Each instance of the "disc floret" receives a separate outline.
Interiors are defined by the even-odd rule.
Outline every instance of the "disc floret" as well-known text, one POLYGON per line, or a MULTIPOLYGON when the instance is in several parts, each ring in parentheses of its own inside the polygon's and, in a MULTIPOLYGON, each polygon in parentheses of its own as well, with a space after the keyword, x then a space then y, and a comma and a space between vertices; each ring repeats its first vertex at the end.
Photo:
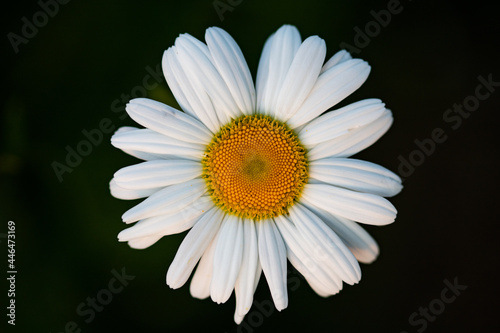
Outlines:
POLYGON ((308 180, 306 151, 295 134, 282 123, 270 117, 262 115, 251 115, 238 118, 233 120, 222 128, 213 138, 208 146, 202 161, 203 169, 203 177, 207 183, 209 194, 217 205, 227 213, 254 219, 260 219, 272 217, 287 213, 288 209, 298 198, 304 185, 308 180))

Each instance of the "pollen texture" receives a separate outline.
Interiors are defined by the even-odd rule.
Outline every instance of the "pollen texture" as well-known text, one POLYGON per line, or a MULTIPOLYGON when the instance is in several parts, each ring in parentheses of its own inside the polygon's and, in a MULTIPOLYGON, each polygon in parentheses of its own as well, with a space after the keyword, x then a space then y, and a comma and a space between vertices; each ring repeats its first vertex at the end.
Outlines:
POLYGON ((307 168, 306 151, 300 143, 297 136, 283 124, 269 117, 260 115, 240 117, 222 128, 213 138, 209 145, 202 161, 203 167, 203 176, 207 183, 209 193, 216 205, 228 213, 257 220, 287 213, 288 209, 298 197, 308 177, 307 168))

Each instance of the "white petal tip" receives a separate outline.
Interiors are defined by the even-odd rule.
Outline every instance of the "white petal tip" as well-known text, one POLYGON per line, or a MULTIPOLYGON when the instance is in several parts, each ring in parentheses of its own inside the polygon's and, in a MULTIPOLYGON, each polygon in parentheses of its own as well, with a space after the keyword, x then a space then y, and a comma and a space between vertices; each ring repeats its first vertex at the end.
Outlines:
POLYGON ((222 304, 226 302, 229 298, 230 297, 221 296, 217 295, 215 298, 212 294, 211 297, 212 301, 218 304, 222 304))
POLYGON ((244 318, 245 317, 240 315, 236 313, 235 312, 234 319, 235 323, 238 325, 240 325, 244 318))
POLYGON ((191 296, 194 298, 198 299, 203 300, 207 299, 209 296, 200 294, 192 293, 191 291, 191 296))
POLYGON ((166 283, 170 288, 176 290, 174 289, 178 289, 184 285, 185 284, 180 284, 176 281, 170 281, 168 275, 167 276, 166 283))
POLYGON ((280 312, 285 309, 287 308, 288 304, 283 304, 281 305, 276 305, 276 309, 280 312))
POLYGON ((127 229, 123 229, 117 236, 119 242, 123 242, 128 241, 134 238, 132 236, 131 238, 130 231, 127 229))

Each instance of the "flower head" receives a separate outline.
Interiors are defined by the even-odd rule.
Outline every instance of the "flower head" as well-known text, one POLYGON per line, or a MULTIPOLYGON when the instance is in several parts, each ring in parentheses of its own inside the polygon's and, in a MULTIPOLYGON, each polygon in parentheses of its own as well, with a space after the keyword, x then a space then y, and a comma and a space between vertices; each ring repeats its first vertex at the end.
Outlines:
POLYGON ((229 34, 218 28, 207 29, 204 43, 187 34, 181 35, 163 55, 163 70, 168 83, 183 112, 158 102, 141 98, 131 100, 126 109, 131 118, 146 128, 121 127, 112 137, 112 145, 145 161, 117 171, 110 184, 112 196, 123 199, 147 198, 122 216, 124 223, 136 223, 118 235, 120 241, 127 241, 132 248, 147 248, 164 236, 189 230, 167 272, 167 284, 174 289, 184 285, 197 264, 191 283, 191 294, 198 298, 210 297, 217 303, 225 302, 234 290, 236 297, 235 321, 239 324, 251 307, 254 293, 263 270, 277 310, 287 308, 286 267, 287 258, 320 296, 334 295, 341 290, 344 282, 353 285, 361 279, 359 263, 371 263, 379 252, 376 242, 358 223, 384 225, 395 221, 396 210, 386 198, 401 191, 401 179, 394 173, 376 164, 348 158, 377 141, 392 124, 392 114, 379 99, 367 99, 324 113, 358 88, 367 78, 371 67, 342 50, 325 62, 326 48, 324 41, 315 35, 302 41, 296 27, 284 25, 266 41, 259 65, 255 87, 241 50, 229 34))

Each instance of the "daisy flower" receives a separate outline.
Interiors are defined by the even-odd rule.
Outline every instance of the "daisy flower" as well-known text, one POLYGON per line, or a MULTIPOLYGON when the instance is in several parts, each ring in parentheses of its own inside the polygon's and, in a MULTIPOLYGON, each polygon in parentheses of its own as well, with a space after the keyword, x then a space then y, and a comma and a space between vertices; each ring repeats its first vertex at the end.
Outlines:
POLYGON ((370 72, 370 66, 362 59, 354 59, 345 51, 338 52, 325 62, 326 48, 324 40, 315 35, 302 41, 297 28, 286 24, 269 37, 265 44, 259 64, 255 85, 241 50, 231 36, 220 28, 207 28, 204 43, 188 34, 181 34, 163 56, 162 67, 168 84, 182 111, 152 100, 141 98, 131 100, 125 108, 130 117, 145 128, 121 127, 110 140, 114 146, 144 161, 118 170, 110 183, 111 195, 121 199, 147 198, 121 216, 124 222, 135 224, 119 233, 118 238, 137 250, 147 248, 164 236, 189 230, 167 272, 166 282, 174 290, 184 285, 196 267, 190 286, 192 296, 202 299, 210 297, 217 303, 226 302, 234 290, 236 299, 235 322, 240 323, 252 305, 254 292, 263 272, 276 308, 280 311, 287 307, 287 259, 304 277, 316 293, 324 297, 338 293, 345 283, 353 286, 362 278, 359 263, 371 263, 379 253, 377 242, 358 224, 385 225, 395 221, 396 209, 385 197, 393 196, 402 190, 401 180, 396 174, 378 165, 349 157, 371 145, 387 131, 393 120, 391 113, 379 99, 367 99, 324 113, 361 86, 370 72))

